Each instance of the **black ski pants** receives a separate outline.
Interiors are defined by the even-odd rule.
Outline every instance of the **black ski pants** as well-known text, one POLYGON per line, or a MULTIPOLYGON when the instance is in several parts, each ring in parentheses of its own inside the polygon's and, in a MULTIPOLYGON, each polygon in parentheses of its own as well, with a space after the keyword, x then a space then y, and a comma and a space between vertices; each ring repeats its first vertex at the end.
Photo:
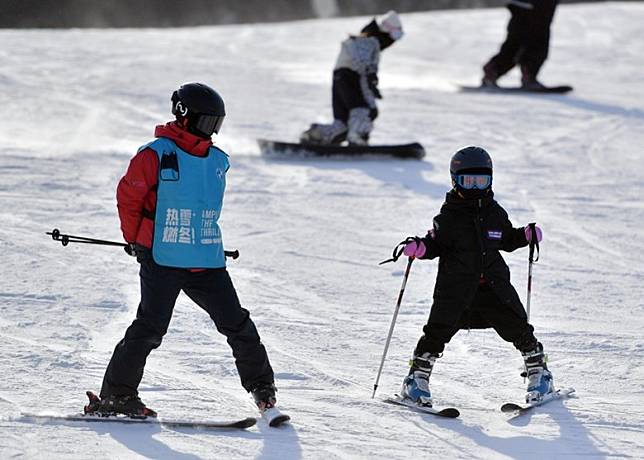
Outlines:
POLYGON ((441 312, 433 310, 427 323, 423 329, 424 334, 420 339, 415 350, 416 355, 428 352, 438 355, 444 351, 445 346, 460 329, 468 328, 472 321, 474 327, 480 327, 481 322, 487 326, 494 328, 500 337, 506 341, 511 343, 521 352, 532 350, 537 346, 538 342, 533 333, 535 329, 528 323, 526 314, 519 315, 516 309, 503 303, 495 293, 490 288, 479 288, 471 306, 464 310, 458 324, 447 324, 441 320, 441 312))
POLYGON ((333 75, 332 96, 332 103, 334 119, 340 120, 347 124, 348 122, 350 111, 355 108, 366 108, 370 110, 370 117, 373 121, 377 117, 378 113, 377 109, 370 106, 364 95, 361 85, 360 76, 357 72, 345 68, 341 68, 334 71, 333 75))
POLYGON ((229 275, 225 268, 193 272, 183 269, 164 267, 157 264, 150 258, 140 263, 141 300, 137 312, 136 318, 128 328, 123 339, 117 344, 105 374, 101 391, 101 398, 111 395, 135 395, 142 378, 147 357, 153 349, 159 347, 168 328, 176 300, 181 290, 198 305, 209 314, 218 331, 227 337, 227 341, 231 348, 243 387, 249 392, 260 383, 273 383, 274 378, 267 354, 248 311, 241 306, 229 275))
POLYGON ((541 0, 534 2, 533 10, 510 5, 511 17, 507 27, 507 38, 496 55, 492 57, 486 66, 491 65, 499 77, 511 70, 517 64, 521 67, 523 72, 530 76, 535 78, 548 56, 550 37, 550 28, 554 15, 558 0, 541 0))

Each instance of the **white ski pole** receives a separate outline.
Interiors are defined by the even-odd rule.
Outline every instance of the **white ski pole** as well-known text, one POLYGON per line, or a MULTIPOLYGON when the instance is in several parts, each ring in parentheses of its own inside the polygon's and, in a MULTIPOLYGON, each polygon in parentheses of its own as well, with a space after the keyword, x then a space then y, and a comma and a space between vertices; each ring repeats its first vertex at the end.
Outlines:
POLYGON ((376 379, 373 390, 372 399, 375 397, 376 390, 377 390, 379 381, 383 368, 385 360, 388 350, 393 332, 401 304, 407 282, 414 257, 409 257, 401 288, 390 327, 384 350, 376 379))

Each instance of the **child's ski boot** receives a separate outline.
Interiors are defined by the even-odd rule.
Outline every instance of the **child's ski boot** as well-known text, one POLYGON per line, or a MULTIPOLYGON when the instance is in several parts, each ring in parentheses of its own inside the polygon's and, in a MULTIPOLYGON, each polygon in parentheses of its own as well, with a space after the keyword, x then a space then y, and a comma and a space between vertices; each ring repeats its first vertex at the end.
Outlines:
POLYGON ((554 392, 554 386, 552 374, 548 369, 546 365, 546 355, 544 354, 542 345, 538 343, 537 347, 533 349, 522 353, 526 367, 525 375, 528 379, 528 384, 526 396, 526 402, 530 404, 541 401, 544 395, 554 392))
POLYGON ((412 401, 421 406, 432 407, 432 399, 431 392, 429 388, 429 380, 435 361, 438 356, 426 352, 419 356, 415 355, 412 361, 409 373, 405 378, 402 386, 401 395, 402 397, 412 401))

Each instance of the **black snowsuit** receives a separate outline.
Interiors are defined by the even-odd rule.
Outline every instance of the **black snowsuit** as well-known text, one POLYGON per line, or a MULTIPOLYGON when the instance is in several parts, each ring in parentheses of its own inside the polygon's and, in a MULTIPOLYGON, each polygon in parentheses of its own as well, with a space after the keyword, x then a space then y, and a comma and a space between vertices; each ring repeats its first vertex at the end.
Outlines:
POLYGON ((507 37, 500 49, 499 53, 492 57, 484 68, 491 66, 499 78, 518 64, 521 68, 523 73, 530 78, 535 78, 548 56, 550 35, 550 26, 553 19, 558 0, 522 0, 509 3, 508 8, 512 15, 507 27, 507 37))
POLYGON ((510 272, 499 251, 512 251, 528 245, 523 228, 513 228, 506 212, 493 198, 492 192, 485 198, 470 200, 461 199, 453 190, 447 195, 440 213, 434 218, 433 229, 423 240, 427 249, 423 259, 433 259, 439 256, 439 267, 434 292, 434 300, 429 319, 416 348, 416 355, 428 352, 435 354, 442 353, 445 345, 459 329, 493 327, 500 336, 521 351, 533 350, 538 343, 527 320, 527 316, 517 293, 510 282, 510 272))

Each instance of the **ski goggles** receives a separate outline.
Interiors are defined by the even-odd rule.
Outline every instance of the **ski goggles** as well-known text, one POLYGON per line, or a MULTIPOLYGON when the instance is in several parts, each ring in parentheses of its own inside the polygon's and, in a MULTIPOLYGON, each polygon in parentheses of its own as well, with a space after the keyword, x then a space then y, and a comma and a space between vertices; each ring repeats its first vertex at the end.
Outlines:
POLYGON ((394 27, 387 31, 387 32, 391 37, 394 41, 396 41, 403 37, 403 33, 402 28, 398 27, 394 27))
POLYGON ((467 174, 456 175, 456 181, 457 185, 464 189, 468 190, 475 189, 483 190, 488 188, 491 184, 492 179, 491 175, 467 174))
POLYGON ((225 117, 223 116, 204 114, 198 114, 194 127, 201 132, 206 134, 210 136, 214 133, 218 133, 223 123, 225 117))

